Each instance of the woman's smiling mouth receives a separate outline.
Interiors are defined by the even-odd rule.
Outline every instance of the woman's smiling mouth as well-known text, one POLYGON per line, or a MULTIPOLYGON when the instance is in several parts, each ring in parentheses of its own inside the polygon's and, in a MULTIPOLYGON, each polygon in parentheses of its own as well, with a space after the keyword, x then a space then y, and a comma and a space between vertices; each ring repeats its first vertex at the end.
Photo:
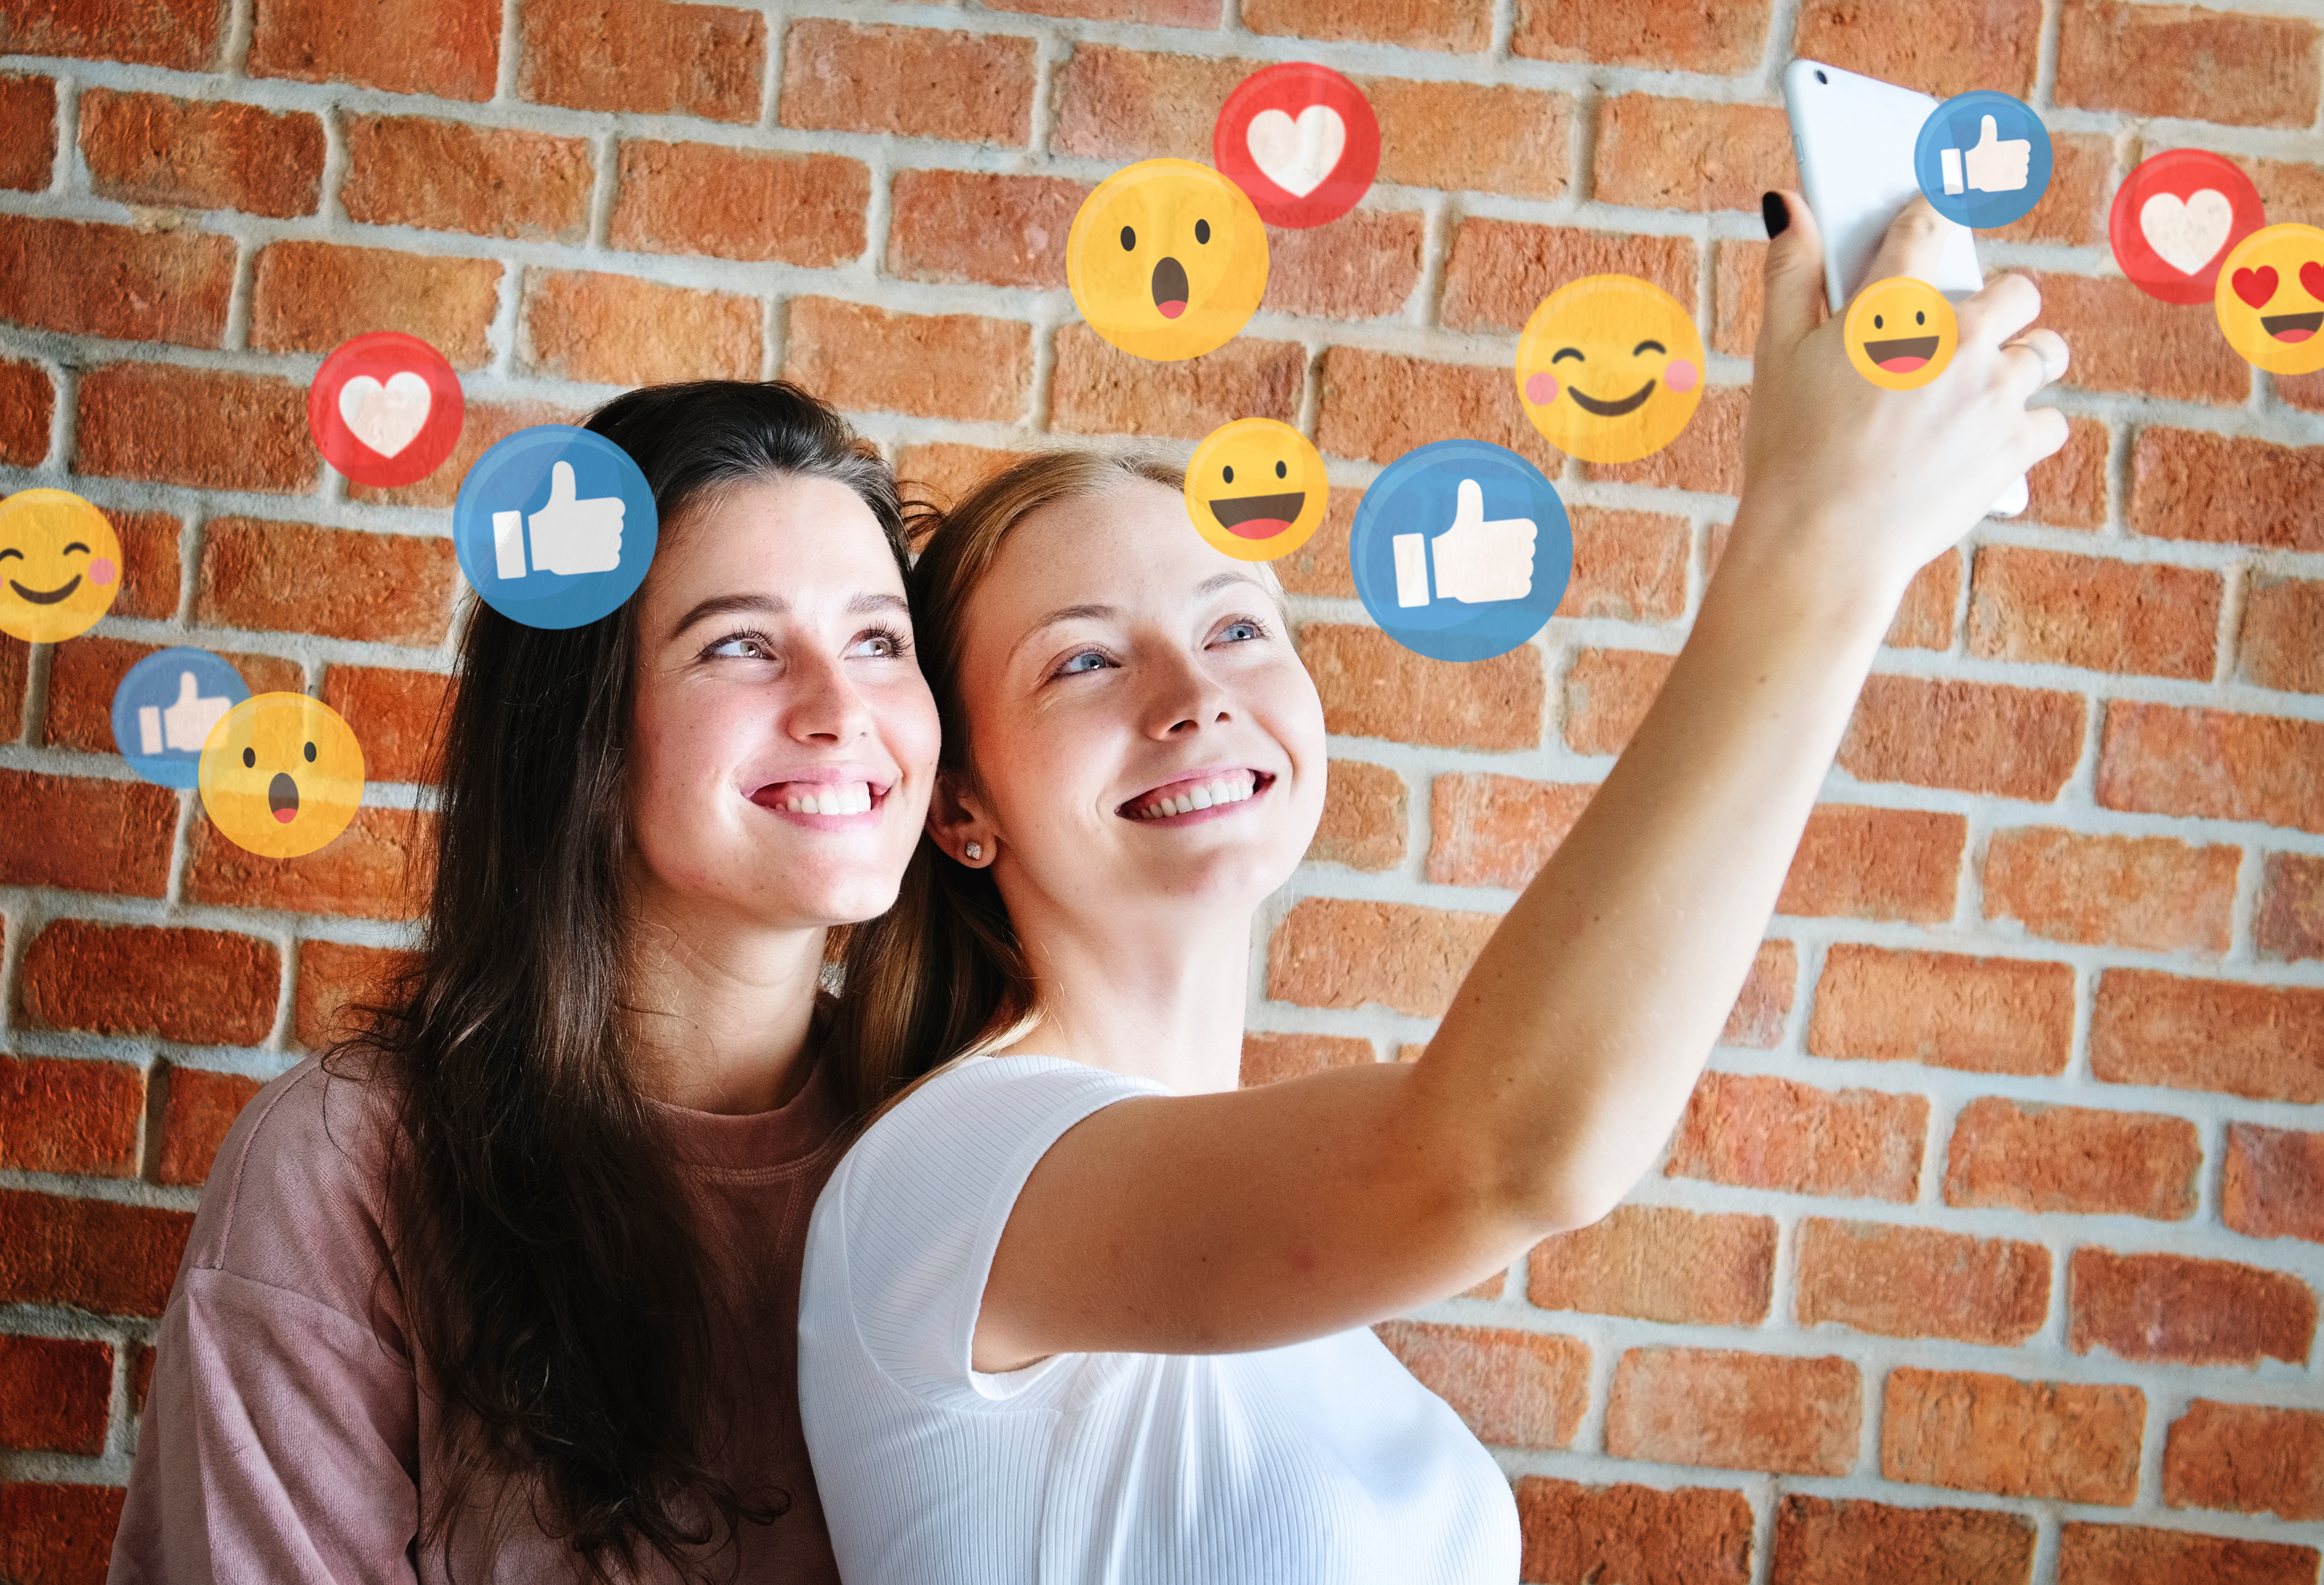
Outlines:
POLYGON ((1181 820, 1226 809, 1250 800, 1267 791, 1276 779, 1271 775, 1244 768, 1199 773, 1166 783, 1117 807, 1118 816, 1139 823, 1181 820))

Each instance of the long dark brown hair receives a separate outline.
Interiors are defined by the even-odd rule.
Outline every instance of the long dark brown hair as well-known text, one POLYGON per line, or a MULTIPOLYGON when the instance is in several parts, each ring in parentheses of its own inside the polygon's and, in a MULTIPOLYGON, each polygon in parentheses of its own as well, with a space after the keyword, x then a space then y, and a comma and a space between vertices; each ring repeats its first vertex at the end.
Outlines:
MULTIPOLYGON (((425 1384, 440 1396, 445 1492, 420 1541, 447 1550, 480 1476, 529 1493, 530 1517, 569 1541, 580 1578, 611 1581, 656 1554, 683 1576, 702 1577, 743 1521, 770 1522, 789 1502, 781 1490, 740 1491, 715 1471, 733 1415, 714 1387, 710 1321, 719 1287, 694 1231, 663 1129, 634 1081, 622 1006, 626 947, 623 877, 630 840, 627 775, 639 640, 635 600, 601 620, 565 631, 523 626, 479 604, 471 608, 441 743, 435 872, 419 966, 384 1005, 364 1009, 360 1037, 340 1051, 393 1099, 390 1191, 396 1272, 425 1384)), ((713 382, 636 390, 599 409, 586 426, 626 450, 651 484, 665 541, 719 491, 747 481, 789 476, 827 477, 853 490, 880 523, 900 570, 908 567, 906 519, 890 468, 831 409, 788 383, 713 382)), ((886 1082, 861 1062, 832 1064, 842 1107, 860 1112, 886 1082)))

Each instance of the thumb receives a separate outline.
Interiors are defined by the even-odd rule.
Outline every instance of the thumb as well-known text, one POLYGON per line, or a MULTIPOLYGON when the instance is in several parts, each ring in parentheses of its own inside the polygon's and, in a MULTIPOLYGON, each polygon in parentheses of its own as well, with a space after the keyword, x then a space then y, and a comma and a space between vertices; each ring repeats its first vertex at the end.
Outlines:
POLYGON ((1464 478, 1458 485, 1455 519, 1452 526, 1456 528, 1481 523, 1483 520, 1482 493, 1480 482, 1464 478))
POLYGON ((1760 348, 1774 353, 1787 351, 1827 317, 1823 245, 1816 219, 1802 194, 1785 189, 1772 195, 1779 205, 1763 205, 1763 211, 1772 216, 1787 216, 1780 230, 1774 233, 1765 263, 1763 322, 1760 336, 1760 348))
POLYGON ((576 501, 576 477, 572 465, 567 462, 560 460, 553 464, 551 487, 549 504, 554 505, 576 501))
POLYGON ((180 671, 180 688, 177 704, 189 704, 198 700, 198 686, 196 677, 189 671, 180 671))
POLYGON ((1996 116, 1988 114, 1982 117, 1981 136, 1977 147, 1981 148, 1996 144, 1998 141, 1996 116))

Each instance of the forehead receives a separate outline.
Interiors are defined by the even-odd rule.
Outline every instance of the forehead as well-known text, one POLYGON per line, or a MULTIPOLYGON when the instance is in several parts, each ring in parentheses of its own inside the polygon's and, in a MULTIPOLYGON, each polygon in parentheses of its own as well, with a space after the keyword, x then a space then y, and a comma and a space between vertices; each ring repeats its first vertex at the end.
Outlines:
POLYGON ((852 488, 825 477, 785 475, 744 481, 713 491, 688 507, 665 532, 645 588, 649 602, 698 598, 710 585, 807 589, 827 582, 901 594, 903 580, 879 521, 852 488))

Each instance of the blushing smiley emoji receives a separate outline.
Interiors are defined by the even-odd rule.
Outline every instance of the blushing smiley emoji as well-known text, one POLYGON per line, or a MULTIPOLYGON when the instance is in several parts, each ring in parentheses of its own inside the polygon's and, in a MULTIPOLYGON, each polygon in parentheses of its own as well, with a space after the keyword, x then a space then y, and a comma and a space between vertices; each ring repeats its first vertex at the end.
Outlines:
POLYGON ((31 643, 57 643, 84 632, 110 609, 122 582, 122 553, 116 534, 105 516, 83 498, 66 491, 41 487, 19 492, 0 503, 0 631, 31 643))
POLYGON ((1635 461, 1665 447, 1686 427, 1701 401, 1705 357, 1699 334, 1687 309, 1664 290, 1635 276, 1603 274, 1582 278, 1548 295, 1532 314, 1518 340, 1514 370, 1526 415, 1544 437, 1566 453, 1588 462, 1608 464, 1635 461))
POLYGON ((197 779, 205 809, 216 828, 240 847, 265 857, 290 858, 313 852, 343 833, 363 800, 365 769, 361 746, 342 717, 327 706, 301 694, 278 692, 255 696, 233 707, 210 732, 202 751, 197 779))
POLYGON ((1185 494, 1188 513, 1204 539, 1227 555, 1248 561, 1271 560, 1300 549, 1319 528, 1326 511, 1328 484, 1321 456, 1298 430, 1276 420, 1250 417, 1222 426, 1201 442, 1187 466, 1185 494))
POLYGON ((2236 352, 2255 366, 2276 374, 2301 374, 2324 369, 2324 229, 2287 222, 2257 230, 2237 245, 2220 265, 2215 288, 2214 309, 2222 333, 2236 352))
POLYGON ((1927 385, 1943 373, 1959 345, 1957 317, 1950 301, 1932 285, 1910 277, 1892 277, 1867 285, 1851 303, 1842 327, 1843 340, 1851 365, 1870 382, 1886 391, 1909 391, 1927 385))
POLYGON ((1114 173, 1093 189, 1076 213, 1067 239, 1066 269, 1072 296, 1084 318, 1099 336, 1123 352, 1154 361, 1178 361, 1211 352, 1238 334, 1256 309, 1265 290, 1269 262, 1266 229, 1249 197, 1216 170, 1186 160, 1158 159, 1138 162, 1114 173))

